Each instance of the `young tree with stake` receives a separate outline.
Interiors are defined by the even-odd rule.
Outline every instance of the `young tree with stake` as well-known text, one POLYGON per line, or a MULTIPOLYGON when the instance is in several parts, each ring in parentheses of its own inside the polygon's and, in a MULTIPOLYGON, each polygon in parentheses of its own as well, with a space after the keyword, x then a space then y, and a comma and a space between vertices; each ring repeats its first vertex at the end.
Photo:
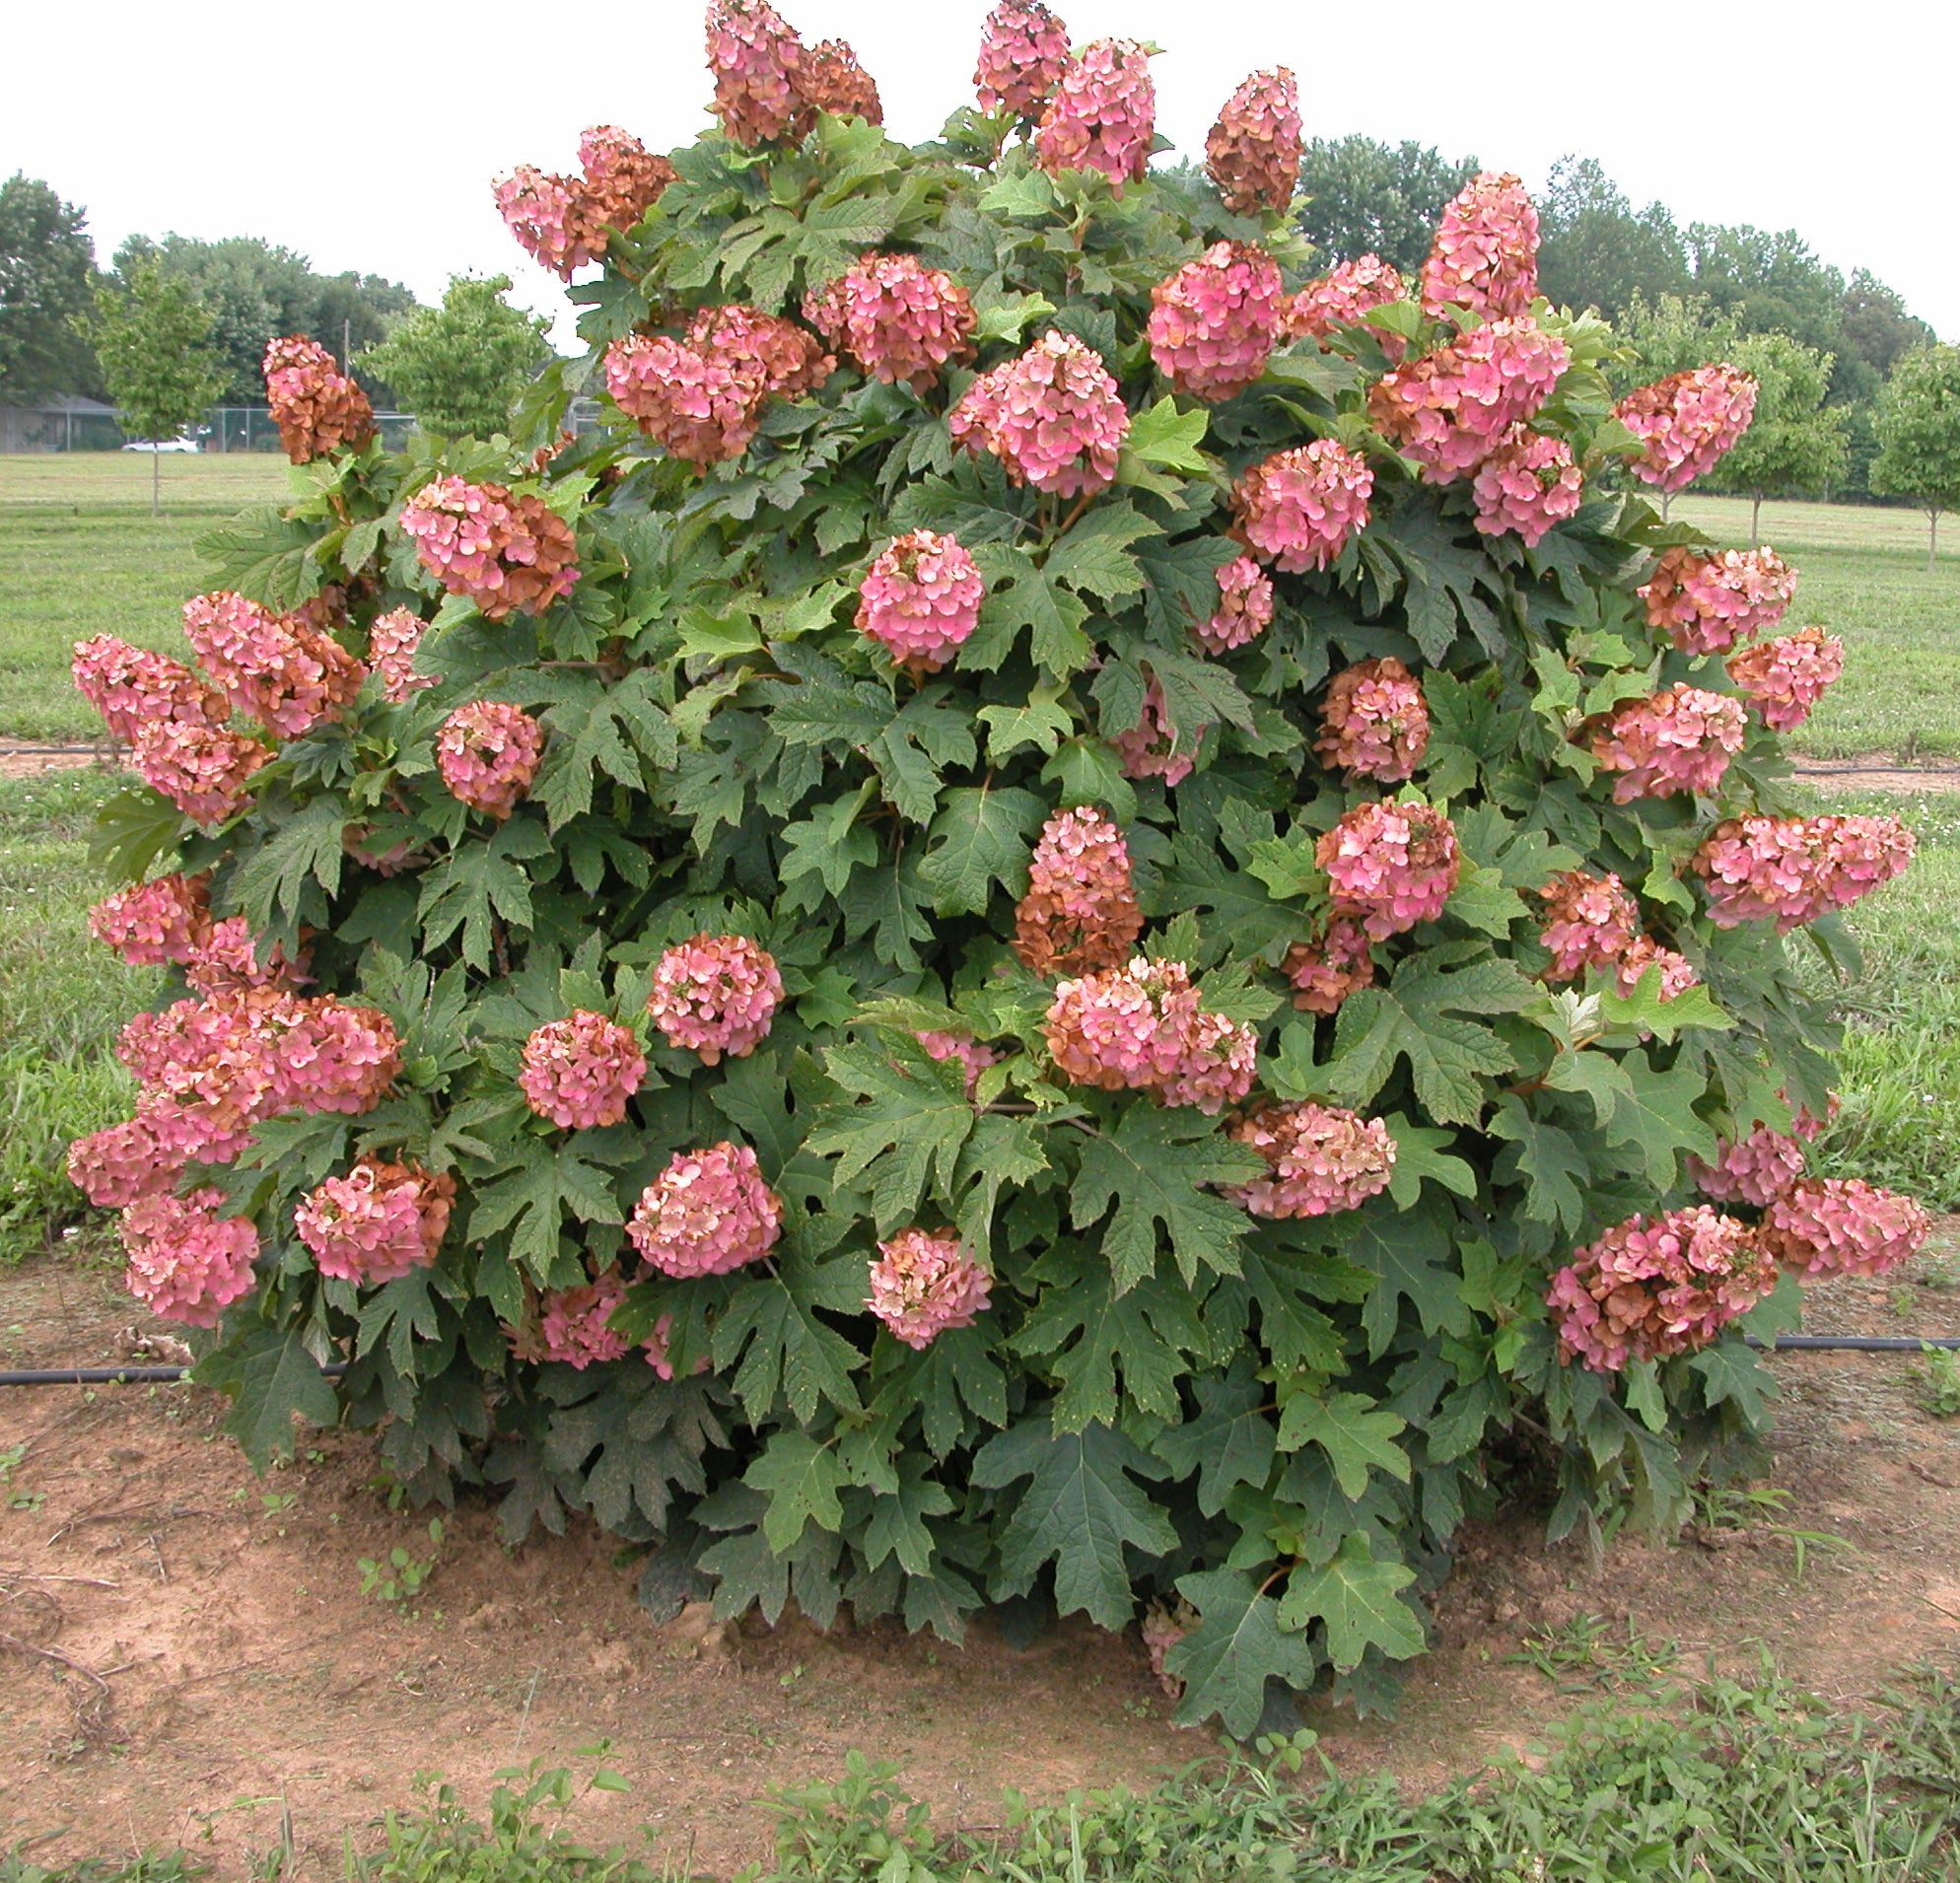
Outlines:
MULTIPOLYGON (((120 423, 137 438, 156 446, 178 435, 210 407, 222 392, 225 377, 211 345, 213 318, 183 283, 165 276, 156 262, 148 259, 131 267, 122 290, 104 287, 96 293, 96 315, 88 327, 120 423)), ((159 510, 158 453, 153 449, 152 513, 159 510)))
POLYGON ((1935 567, 1937 519, 1942 511, 1960 510, 1960 346, 1936 345, 1912 353, 1900 362, 1881 392, 1875 423, 1880 449, 1871 468, 1871 486, 1877 494, 1909 497, 1928 519, 1928 571, 1935 567))

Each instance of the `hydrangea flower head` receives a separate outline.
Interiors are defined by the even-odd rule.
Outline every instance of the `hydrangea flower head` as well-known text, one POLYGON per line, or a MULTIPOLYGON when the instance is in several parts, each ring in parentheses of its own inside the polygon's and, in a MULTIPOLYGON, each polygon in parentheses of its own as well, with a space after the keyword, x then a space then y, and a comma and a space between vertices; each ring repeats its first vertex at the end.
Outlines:
POLYGON ((646 1263, 676 1279, 729 1272, 765 1257, 781 1235, 782 1202, 762 1179, 753 1150, 725 1141, 704 1151, 676 1153, 662 1176, 644 1192, 627 1226, 627 1235, 646 1263))
POLYGON ((1930 1230, 1930 1218, 1917 1201, 1857 1179, 1820 1179, 1805 1177, 1796 1180, 1768 1204, 1759 1231, 1769 1257, 1805 1276, 1885 1275, 1910 1259, 1923 1246, 1930 1230))
POLYGON ((210 928, 209 872, 193 875, 170 873, 116 892, 91 908, 88 919, 92 935, 131 965, 144 966, 188 962, 210 928))
POLYGON ((1539 241, 1539 220, 1519 176, 1483 171, 1446 206, 1422 276, 1423 312, 1436 318, 1453 309, 1466 309, 1492 320, 1515 317, 1528 313, 1537 291, 1536 262, 1539 241))
POLYGON ((1700 977, 1684 955, 1658 943, 1649 936, 1640 934, 1613 964, 1617 993, 1623 999, 1632 999, 1647 972, 1657 966, 1660 972, 1657 996, 1663 1005, 1700 983, 1700 977))
POLYGON ((1615 872, 1600 876, 1576 870, 1556 874, 1537 892, 1544 906, 1540 940, 1553 956, 1545 975, 1554 982, 1576 980, 1590 968, 1616 966, 1640 934, 1640 908, 1615 872))
POLYGON ((970 1101, 974 1098, 981 1073, 998 1062, 999 1056, 993 1048, 975 1039, 969 1034, 926 1029, 915 1031, 914 1037, 933 1061, 941 1063, 956 1059, 962 1066, 966 1095, 970 1101))
POLYGON ((407 607, 398 607, 376 617, 369 630, 369 649, 373 671, 381 677, 385 699, 393 704, 405 704, 416 691, 434 687, 439 680, 416 669, 415 659, 427 624, 407 607))
MULTIPOLYGON (((1290 305, 1288 331, 1293 338, 1315 338, 1322 352, 1330 351, 1325 341, 1339 328, 1359 326, 1370 310, 1406 299, 1408 290, 1400 274, 1376 254, 1367 253, 1339 264, 1298 291, 1290 305)), ((1401 360, 1404 343, 1399 336, 1379 333, 1376 337, 1393 362, 1401 360)))
POLYGON ((1327 874, 1337 910, 1358 917, 1371 940, 1384 940, 1438 917, 1460 874, 1460 853, 1453 828, 1444 812, 1427 804, 1378 802, 1354 807, 1316 841, 1316 862, 1327 874))
POLYGON ((1535 547, 1556 523, 1576 514, 1583 499, 1583 477, 1566 442, 1518 425, 1506 430, 1475 474, 1473 485, 1477 530, 1488 535, 1515 534, 1528 547, 1535 547))
POLYGON ((1350 995, 1373 984, 1375 977, 1369 937, 1363 921, 1353 914, 1332 914, 1311 941, 1291 946, 1281 967, 1295 989, 1294 1004, 1297 1010, 1324 1014, 1335 1013, 1350 995))
POLYGON ((1050 331, 1019 356, 979 375, 947 417, 952 441, 972 453, 989 453, 1001 461, 1011 481, 1066 498, 1100 491, 1115 481, 1118 454, 1131 423, 1119 389, 1099 355, 1077 335, 1050 331))
POLYGON ((1153 676, 1148 684, 1138 725, 1118 732, 1111 741, 1124 776, 1138 780, 1159 776, 1167 787, 1176 787, 1196 768, 1195 744, 1180 748, 1180 734, 1171 720, 1160 686, 1153 676))
POLYGON ((950 534, 918 529, 898 537, 876 558, 861 584, 857 627, 880 643, 914 677, 937 670, 975 630, 987 585, 971 554, 950 534))
POLYGON ((1333 677, 1320 713, 1322 730, 1314 748, 1323 765, 1355 775, 1390 783, 1409 780, 1427 752, 1431 732, 1430 718, 1421 687, 1404 663, 1392 656, 1356 663, 1333 677))
POLYGON ((324 632, 292 616, 280 616, 232 592, 195 596, 182 606, 184 633, 199 661, 238 711, 260 722, 280 738, 299 737, 319 724, 336 721, 359 694, 367 669, 324 632))
POLYGON ((224 1307, 251 1292, 259 1238, 249 1220, 216 1214, 226 1200, 221 1190, 195 1189, 186 1197, 155 1194, 132 1203, 123 1211, 118 1233, 128 1261, 124 1284, 130 1292, 161 1316, 198 1327, 216 1327, 224 1307))
POLYGON ((261 959, 260 939, 252 933, 245 916, 237 915, 209 923, 199 934, 183 962, 185 979, 192 988, 212 999, 262 989, 295 991, 303 978, 304 954, 298 963, 288 957, 282 944, 274 943, 261 959))
POLYGON ((1165 1104, 1191 1104, 1211 1116, 1243 1098, 1250 1088, 1255 1070, 1256 1038, 1252 1028, 1204 1010, 1185 963, 1138 958, 1122 968, 1103 970, 1061 983, 1045 1018, 1045 1038, 1058 1070, 1068 1080, 1109 1090, 1148 1089, 1165 1104))
POLYGON ((1272 352, 1284 334, 1288 304, 1279 267, 1262 247, 1249 244, 1221 241, 1156 284, 1147 329, 1154 363, 1177 390, 1213 403, 1230 398, 1258 381, 1272 352))
POLYGON ((1795 591, 1796 573, 1770 549, 1701 552, 1681 544, 1663 551, 1651 578, 1638 592, 1645 604, 1649 625, 1666 634, 1679 651, 1695 655, 1723 653, 1780 622, 1795 591))
POLYGON ((196 728, 223 729, 230 713, 223 696, 180 662, 133 647, 113 636, 98 635, 75 645, 72 672, 76 686, 102 716, 112 738, 132 743, 146 727, 163 721, 196 728))
POLYGON ((1285 573, 1324 570, 1337 558, 1353 536, 1367 525, 1374 478, 1365 460, 1331 439, 1323 439, 1270 455, 1249 467, 1233 488, 1232 499, 1236 523, 1232 533, 1261 561, 1285 573))
POLYGON ((362 1286, 379 1286, 434 1263, 447 1230, 456 1192, 455 1178, 366 1154, 343 1176, 328 1178, 302 1200, 295 1211, 295 1226, 322 1275, 362 1286))
POLYGON ((877 126, 885 121, 878 89, 846 40, 834 39, 821 41, 806 50, 798 82, 805 102, 817 110, 842 117, 858 117, 877 126))
POLYGON ((1707 794, 1716 791, 1732 756, 1741 749, 1747 731, 1747 715, 1740 701, 1731 696, 1679 684, 1647 698, 1629 701, 1616 708, 1590 741, 1593 757, 1603 771, 1617 774, 1613 798, 1618 804, 1684 791, 1707 794))
POLYGON ((339 372, 332 353, 304 335, 271 339, 263 356, 263 372, 270 411, 291 463, 304 464, 340 448, 359 451, 372 441, 377 430, 369 397, 354 381, 339 372))
POLYGON ((519 1082, 531 1111, 562 1129, 592 1129, 619 1124, 626 1118, 629 1102, 644 1081, 648 1065, 631 1030, 599 1013, 581 1009, 565 1019, 542 1024, 529 1035, 524 1049, 519 1082))
POLYGON ((806 297, 804 315, 833 345, 847 352, 869 374, 885 384, 904 383, 920 393, 937 384, 948 364, 961 365, 971 361, 977 318, 966 290, 942 271, 927 266, 914 255, 870 253, 824 290, 806 297))
POLYGON ((1291 204, 1297 182, 1302 153, 1302 127, 1295 77, 1289 68, 1251 73, 1233 92, 1207 137, 1206 169, 1229 211, 1248 215, 1262 208, 1282 215, 1291 204))
POLYGON ((547 1291, 541 1296, 539 1329, 543 1359, 582 1370, 595 1362, 603 1363, 622 1358, 628 1350, 628 1340, 609 1326, 610 1316, 626 1299, 626 1290, 615 1269, 609 1269, 586 1285, 547 1291))
POLYGON ((632 334, 611 342, 604 359, 606 387, 617 406, 669 454, 702 469, 741 456, 754 438, 766 394, 759 379, 729 361, 709 356, 680 338, 632 334))
POLYGON ((1722 363, 1680 373, 1632 392, 1615 407, 1617 417, 1643 442, 1643 452, 1629 465, 1636 477, 1666 492, 1679 491, 1711 469, 1735 445, 1754 417, 1759 383, 1733 367, 1722 363))
POLYGON ((456 475, 435 479, 407 501, 399 524, 415 544, 420 561, 450 593, 467 596, 484 615, 497 621, 519 608, 535 615, 569 593, 579 579, 576 536, 570 526, 533 494, 513 492, 500 484, 471 484, 456 475))
POLYGON ((768 0, 710 0, 707 18, 707 56, 715 84, 714 109, 729 139, 747 150, 786 139, 799 141, 814 124, 815 110, 803 90, 808 54, 800 39, 768 0))
POLYGON ((458 800, 501 822, 507 820, 529 788, 543 750, 544 731, 534 718, 512 704, 497 702, 470 702, 453 712, 443 725, 437 739, 438 769, 448 790, 458 800))
POLYGON ((914 1227, 878 1244, 879 1257, 870 1266, 868 1308, 899 1341, 916 1350, 925 1350, 943 1331, 969 1326, 990 1304, 991 1275, 968 1255, 950 1228, 936 1234, 914 1227))
POLYGON ((161 1142, 149 1118, 140 1115, 72 1142, 65 1166, 70 1180, 98 1209, 121 1208, 147 1197, 171 1192, 182 1167, 182 1159, 161 1142))
POLYGON ((523 165, 493 184, 493 198, 512 235, 532 257, 568 282, 578 268, 604 255, 614 233, 633 230, 678 174, 667 158, 649 153, 639 141, 616 126, 591 126, 580 139, 583 174, 572 177, 523 165))
POLYGON ((152 722, 138 731, 131 752, 132 767, 145 782, 168 798, 193 822, 210 829, 229 820, 246 807, 250 778, 275 755, 262 741, 214 726, 170 720, 152 722))
POLYGON ((1845 660, 1845 643, 1811 624, 1793 634, 1757 643, 1731 656, 1725 663, 1732 680, 1744 691, 1772 732, 1788 732, 1803 725, 1823 693, 1842 676, 1845 660))
POLYGON ((262 1015, 261 1026, 270 1032, 273 1078, 272 1109, 361 1115, 375 1108, 401 1069, 400 1039, 390 1018, 379 1010, 326 996, 298 1000, 279 995, 262 1015))
POLYGON ((1806 1159, 1803 1144, 1823 1132, 1825 1121, 1798 1107, 1793 1116, 1790 1132, 1781 1132, 1766 1123, 1758 1123, 1743 1139, 1720 1141, 1716 1161, 1713 1166, 1692 1155, 1687 1161, 1688 1172, 1704 1194, 1715 1201, 1766 1208, 1804 1174, 1806 1159))
POLYGON ((1035 975, 1068 974, 1119 966, 1129 960, 1144 924, 1134 891, 1128 850, 1120 831, 1103 812, 1089 805, 1058 812, 1047 820, 1031 857, 1028 889, 1016 908, 1015 949, 1021 961, 1035 975))
POLYGON ((1149 69, 1149 54, 1137 40, 1107 37, 1091 42, 1067 65, 1047 102, 1035 137, 1036 160, 1051 174, 1064 169, 1093 169, 1109 177, 1119 194, 1124 183, 1144 177, 1155 133, 1155 90, 1149 69))
POLYGON ((1004 106, 1024 120, 1039 117, 1070 64, 1070 39, 1064 23, 1040 0, 999 0, 984 24, 974 81, 981 109, 992 113, 1004 106))
POLYGON ((1313 1217, 1355 1209, 1389 1185, 1398 1147, 1381 1120, 1365 1120, 1351 1111, 1307 1102, 1265 1107, 1228 1128, 1230 1138, 1259 1151, 1272 1173, 1226 1192, 1252 1215, 1274 1219, 1313 1217))
POLYGON ((647 1011, 672 1046, 697 1052, 705 1065, 716 1065, 724 1053, 738 1058, 748 1056, 768 1034, 785 988, 774 957, 743 936, 702 934, 665 950, 656 966, 647 1011))
POLYGON ((1195 637, 1212 654, 1227 653, 1254 640, 1272 621, 1274 610, 1273 582, 1253 558, 1241 555, 1221 566, 1216 575, 1220 598, 1216 611, 1205 621, 1193 624, 1195 637))
POLYGON ((1369 389, 1367 407, 1370 422, 1404 454, 1418 463, 1426 481, 1442 486, 1475 473, 1511 428, 1531 418, 1550 397, 1572 358, 1565 342, 1522 315, 1498 319, 1389 373, 1369 389))
POLYGON ((1747 921, 1774 921, 1780 934, 1808 923, 1832 909, 1847 907, 1908 867, 1917 849, 1914 833, 1894 818, 1830 815, 1792 818, 1752 815, 1719 824, 1691 859, 1691 867, 1705 881, 1711 917, 1717 927, 1730 928, 1747 921))
POLYGON ((789 319, 745 304, 731 304, 700 309, 688 323, 684 342, 703 357, 727 367, 736 378, 760 387, 759 397, 778 395, 796 398, 821 388, 837 366, 813 336, 789 319))
POLYGON ((585 129, 578 148, 584 173, 584 196, 589 220, 599 231, 596 253, 602 253, 610 233, 632 231, 677 177, 675 167, 665 157, 649 152, 639 140, 617 126, 599 125, 585 129))

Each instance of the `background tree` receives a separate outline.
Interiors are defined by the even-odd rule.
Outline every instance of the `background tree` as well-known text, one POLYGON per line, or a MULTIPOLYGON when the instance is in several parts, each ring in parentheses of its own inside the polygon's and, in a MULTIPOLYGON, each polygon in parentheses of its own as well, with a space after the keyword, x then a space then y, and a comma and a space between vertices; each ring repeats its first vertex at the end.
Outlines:
POLYGON ((1903 297, 1861 268, 1855 273, 1842 298, 1837 362, 1833 374, 1834 397, 1841 385, 1857 401, 1874 399, 1900 360, 1914 350, 1933 345, 1937 339, 1931 326, 1908 312, 1903 297))
POLYGON ((1715 310, 1706 295, 1662 294, 1650 300, 1637 290, 1615 324, 1632 357, 1609 363, 1609 377, 1616 394, 1622 394, 1639 384, 1728 356, 1741 338, 1733 319, 1715 310))
POLYGON ((0 402, 21 403, 53 395, 87 393, 99 389, 100 380, 86 336, 75 323, 89 312, 96 272, 93 244, 85 230, 86 210, 64 202, 48 184, 18 173, 0 186, 0 402))
POLYGON ((1960 510, 1960 346, 1934 345, 1905 356, 1879 396, 1874 425, 1880 449, 1870 467, 1873 491, 1909 498, 1928 515, 1928 570, 1935 566, 1937 519, 1942 510, 1960 510))
MULTIPOLYGON (((174 438, 199 419, 221 393, 226 383, 222 364, 212 344, 213 318, 183 281, 167 276, 155 261, 133 263, 122 288, 101 287, 96 292, 96 314, 90 330, 105 379, 124 429, 139 439, 155 443, 174 438)), ((159 509, 159 453, 153 453, 152 515, 159 509)))
POLYGON ((486 279, 452 278, 440 309, 421 309, 402 317, 383 342, 360 357, 359 365, 385 382, 426 430, 442 434, 487 437, 508 430, 510 406, 521 389, 553 353, 545 337, 549 321, 512 308, 503 298, 513 285, 509 276, 486 279))
POLYGON ((1751 545, 1760 540, 1760 507, 1768 496, 1823 495, 1846 467, 1848 414, 1845 408, 1826 405, 1833 356, 1805 346, 1785 332, 1745 334, 1727 352, 1732 363, 1757 378, 1759 388, 1754 418, 1737 445, 1703 482, 1710 489, 1749 497, 1752 507, 1751 545))
POLYGON ((1595 160, 1567 155, 1552 168, 1547 190, 1538 201, 1541 231, 1539 277, 1542 289, 1555 304, 1582 309, 1590 305, 1616 320, 1639 296, 1648 301, 1689 292, 1690 278, 1686 248, 1670 211, 1656 201, 1638 211, 1595 160))
POLYGON ((1312 199, 1298 220, 1301 231, 1320 248, 1327 264, 1373 251, 1408 276, 1420 270, 1444 206, 1480 169, 1475 157, 1449 161, 1435 149, 1408 140, 1395 147, 1359 135, 1337 140, 1315 139, 1306 146, 1298 188, 1312 199))

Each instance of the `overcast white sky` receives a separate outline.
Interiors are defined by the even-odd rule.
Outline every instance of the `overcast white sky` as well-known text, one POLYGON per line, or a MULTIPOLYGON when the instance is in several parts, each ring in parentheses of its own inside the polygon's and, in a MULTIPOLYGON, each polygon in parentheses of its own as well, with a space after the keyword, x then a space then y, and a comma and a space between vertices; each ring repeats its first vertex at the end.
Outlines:
MULTIPOLYGON (((509 241, 489 200, 488 179, 519 162, 570 170, 582 126, 614 121, 661 149, 691 138, 706 109, 701 0, 636 0, 572 9, 541 0, 474 0, 462 6, 345 0, 332 7, 198 0, 91 12, 26 0, 9 26, 10 81, 0 115, 0 175, 21 168, 85 206, 104 261, 126 234, 257 235, 305 252, 322 272, 354 268, 401 280, 434 301, 452 272, 511 272, 529 306, 559 312, 558 287, 509 241)), ((1566 151, 1596 156, 1638 205, 1657 196, 1680 218, 1793 228, 1844 272, 1869 267, 1948 339, 1960 337, 1960 263, 1952 233, 1959 25, 1945 0, 1869 0, 1850 13, 1747 0, 1652 0, 1646 5, 1312 4, 1290 0, 1053 0, 1078 41, 1114 33, 1155 40, 1160 131, 1196 154, 1219 105, 1248 69, 1285 62, 1299 75, 1308 134, 1413 138, 1541 181, 1566 151)), ((973 55, 989 0, 778 0, 805 39, 845 36, 880 84, 895 134, 917 139, 971 96, 973 55)))

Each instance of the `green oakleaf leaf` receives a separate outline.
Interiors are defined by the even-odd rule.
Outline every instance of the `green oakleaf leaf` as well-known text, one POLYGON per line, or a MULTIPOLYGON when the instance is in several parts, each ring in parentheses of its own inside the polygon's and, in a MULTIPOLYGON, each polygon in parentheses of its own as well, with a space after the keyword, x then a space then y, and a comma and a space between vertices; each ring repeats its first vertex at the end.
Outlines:
POLYGON ((1365 1490, 1370 1470, 1378 1468, 1404 1483, 1410 1482, 1412 1466, 1407 1452, 1393 1440, 1408 1423, 1364 1394, 1341 1392, 1323 1398, 1297 1393, 1283 1408, 1278 1443, 1283 1450, 1292 1451, 1311 1442, 1327 1452, 1344 1496, 1359 1499, 1365 1490))
POLYGON ((1357 1666, 1370 1645, 1392 1659, 1406 1659, 1421 1653, 1426 1645, 1426 1629, 1398 1593, 1415 1580, 1415 1572, 1403 1564, 1376 1558, 1365 1533, 1349 1534, 1329 1564, 1317 1569, 1295 1568, 1279 1608, 1281 1626, 1301 1631, 1319 1619, 1325 1626, 1328 1656, 1335 1668, 1344 1672, 1357 1666))
POLYGON ((1175 1716, 1180 1724, 1197 1724, 1216 1713, 1229 1733, 1240 1740, 1252 1734, 1263 1711, 1266 1680, 1270 1676, 1302 1693, 1311 1686, 1319 1664, 1303 1635, 1284 1622, 1279 1601, 1261 1591, 1258 1577, 1240 1570, 1219 1569, 1187 1574, 1177 1579, 1178 1592, 1199 1611, 1200 1625, 1175 1643, 1165 1656, 1165 1669, 1186 1683, 1175 1716))

